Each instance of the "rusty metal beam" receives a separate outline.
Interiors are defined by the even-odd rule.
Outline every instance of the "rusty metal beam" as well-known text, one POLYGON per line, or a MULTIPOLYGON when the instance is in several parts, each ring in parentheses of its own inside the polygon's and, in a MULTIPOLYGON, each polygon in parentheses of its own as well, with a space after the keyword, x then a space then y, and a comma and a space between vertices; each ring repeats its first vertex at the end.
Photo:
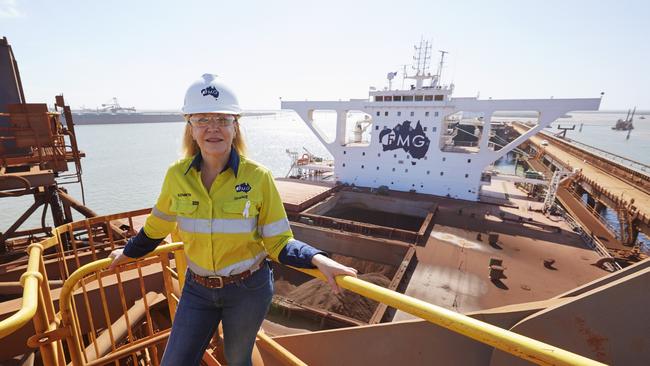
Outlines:
POLYGON ((7 238, 11 237, 22 224, 43 204, 43 200, 36 196, 35 198, 36 200, 16 221, 8 230, 0 235, 0 253, 4 253, 6 250, 5 242, 7 238))
POLYGON ((167 329, 157 333, 157 334, 142 341, 137 341, 126 346, 99 359, 87 363, 85 366, 98 366, 107 364, 113 362, 130 355, 131 354, 140 351, 145 348, 165 342, 169 336, 171 329, 167 329))
POLYGON ((432 209, 431 208, 422 224, 417 234, 417 244, 423 245, 427 242, 426 234, 431 231, 434 225, 433 220, 438 209, 438 204, 436 203, 432 209))
POLYGON ((343 324, 356 326, 367 325, 368 323, 346 316, 329 311, 296 302, 290 299, 275 295, 275 303, 286 303, 285 307, 290 311, 301 311, 301 310, 305 313, 311 314, 321 318, 330 319, 343 324), (295 307, 292 309, 288 308, 290 307, 295 307))
MULTIPOLYGON (((146 309, 144 303, 144 298, 136 301, 132 307, 128 309, 128 317, 129 323, 127 323, 127 316, 123 315, 114 322, 111 325, 113 338, 117 342, 121 341, 127 334, 127 329, 131 328, 142 320, 145 316, 146 309)), ((102 357, 109 353, 112 347, 109 331, 105 330, 94 340, 99 350, 99 354, 95 354, 95 346, 92 344, 86 347, 85 351, 88 362, 93 361, 102 357)), ((154 292, 150 292, 146 294, 146 302, 151 306, 166 299, 162 294, 154 292)))
POLYGON ((59 195, 62 201, 66 203, 71 207, 88 218, 98 216, 96 212, 85 206, 81 203, 65 192, 59 189, 59 195))
MULTIPOLYGON (((0 295, 19 295, 23 293, 23 287, 19 281, 12 281, 10 282, 0 282, 0 295)), ((57 288, 63 286, 63 280, 49 280, 48 282, 51 287, 55 287, 57 288)))
POLYGON ((294 214, 290 214, 290 218, 295 221, 300 221, 301 217, 307 218, 313 221, 314 225, 328 228, 332 228, 359 234, 375 236, 396 240, 400 240, 410 243, 416 243, 420 234, 412 231, 376 225, 357 221, 342 219, 319 215, 304 213, 294 214))
POLYGON ((6 239, 7 239, 26 236, 32 236, 40 234, 46 234, 51 232, 52 228, 53 227, 47 226, 46 227, 30 229, 27 230, 17 231, 10 235, 7 234, 5 235, 6 239))
MULTIPOLYGON (((402 261, 388 287, 389 290, 395 291, 399 291, 398 288, 401 283, 408 268, 417 260, 415 256, 416 251, 415 246, 411 246, 404 257, 403 261, 402 261)), ((368 323, 369 324, 376 324, 381 322, 384 317, 388 307, 385 303, 380 302, 368 323)))
POLYGON ((54 174, 52 170, 43 170, 39 171, 35 171, 10 173, 3 175, 0 181, 0 191, 19 190, 30 189, 28 188, 35 187, 50 186, 55 184, 54 174), (21 177, 29 182, 30 187, 26 187, 24 182, 21 177), (16 176, 18 178, 11 179, 16 176))

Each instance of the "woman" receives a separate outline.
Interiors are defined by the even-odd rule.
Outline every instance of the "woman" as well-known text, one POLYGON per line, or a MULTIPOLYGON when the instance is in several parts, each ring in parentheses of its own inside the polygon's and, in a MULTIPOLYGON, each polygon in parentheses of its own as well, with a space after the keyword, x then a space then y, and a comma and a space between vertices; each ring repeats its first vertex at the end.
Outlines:
POLYGON ((245 157, 245 145, 237 120, 241 112, 236 97, 229 88, 216 80, 216 75, 207 74, 190 86, 186 93, 183 112, 187 121, 183 143, 185 158, 174 164, 168 169, 159 198, 143 229, 129 241, 123 250, 117 250, 110 254, 114 259, 111 269, 131 258, 138 258, 152 251, 168 234, 177 228, 183 242, 188 264, 187 278, 162 361, 163 365, 198 365, 219 323, 223 323, 225 354, 229 366, 249 365, 256 335, 269 307, 273 292, 273 280, 267 257, 284 264, 305 268, 317 268, 324 274, 335 293, 340 291, 334 279, 338 275, 356 276, 356 270, 333 261, 323 252, 293 238, 283 205, 269 170, 245 157))

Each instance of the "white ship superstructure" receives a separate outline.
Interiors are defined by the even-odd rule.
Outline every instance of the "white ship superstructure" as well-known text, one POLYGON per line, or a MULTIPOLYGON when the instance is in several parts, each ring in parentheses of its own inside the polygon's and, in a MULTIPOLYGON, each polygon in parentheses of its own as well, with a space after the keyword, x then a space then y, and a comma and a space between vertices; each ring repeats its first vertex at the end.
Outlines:
POLYGON ((424 40, 416 50, 414 74, 403 76, 415 82, 407 89, 393 89, 394 72, 388 74, 388 86, 382 90, 370 90, 368 99, 352 99, 348 101, 282 101, 282 108, 295 111, 334 157, 335 163, 334 173, 337 181, 358 186, 376 188, 383 186, 399 191, 412 191, 469 200, 478 200, 482 184, 489 182, 484 173, 490 165, 560 117, 571 111, 598 110, 602 98, 554 99, 528 99, 482 100, 477 97, 452 97, 454 85, 441 85, 441 74, 444 56, 446 52, 442 51, 440 64, 435 75, 427 72, 431 51, 430 44, 424 40), (491 121, 495 112, 533 113, 537 115, 537 124, 526 133, 504 146, 491 142, 491 121), (314 123, 315 111, 334 111, 337 116, 336 135, 333 142, 328 142, 326 137, 314 123), (347 128, 347 113, 361 111, 368 115, 365 126, 359 123, 349 132, 347 128), (360 129, 370 125, 369 141, 363 141, 360 129))

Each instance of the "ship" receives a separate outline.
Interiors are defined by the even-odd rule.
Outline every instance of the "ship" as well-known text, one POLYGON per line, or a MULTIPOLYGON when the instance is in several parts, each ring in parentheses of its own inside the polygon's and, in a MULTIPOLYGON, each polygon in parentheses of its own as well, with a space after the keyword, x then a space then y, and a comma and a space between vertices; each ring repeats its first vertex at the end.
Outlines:
MULTIPOLYGON (((520 365, 533 363, 547 365, 645 365, 650 363, 649 305, 650 261, 638 248, 638 236, 650 232, 650 176, 587 151, 542 131, 544 127, 571 110, 598 110, 602 98, 485 100, 453 96, 454 86, 442 84, 443 55, 436 74, 427 72, 432 46, 423 40, 416 49, 414 72, 403 76, 415 82, 407 89, 392 89, 393 74, 384 90, 370 89, 368 97, 343 101, 282 101, 282 113, 297 114, 333 156, 334 162, 290 151, 297 174, 275 180, 295 236, 330 253, 333 258, 359 269, 359 278, 340 277, 336 280, 346 292, 334 297, 316 270, 300 270, 273 263, 276 289, 271 309, 257 337, 253 365, 520 365), (321 133, 313 121, 319 110, 336 111, 337 127, 333 142, 321 133), (504 174, 494 171, 494 161, 514 156, 537 174, 504 174), (596 214, 606 205, 615 206, 620 218, 621 232, 613 234, 596 214), (536 121, 496 120, 497 111, 535 111, 536 121), (351 111, 362 112, 362 118, 352 117, 351 111), (455 138, 466 133, 476 138, 455 138)), ((170 237, 150 255, 109 272, 108 252, 122 245, 141 228, 150 208, 99 216, 66 193, 59 181, 70 165, 79 179, 82 154, 76 147, 73 119, 62 97, 57 97, 58 114, 24 102, 13 55, 4 48, 3 81, 16 87, 1 117, 8 119, 2 141, 15 140, 17 146, 3 144, 0 193, 35 197, 36 203, 17 222, 44 204, 53 214, 55 227, 18 231, 15 224, 1 235, 0 290, 4 300, 0 312, 0 359, 5 364, 83 365, 159 363, 185 278, 183 244, 170 237), (73 221, 70 210, 81 212, 86 219, 73 221)), ((224 365, 223 340, 217 333, 202 358, 202 365, 224 365)))
POLYGON ((613 125, 612 130, 623 131, 628 131, 634 129, 633 120, 636 111, 636 107, 635 106, 631 113, 629 109, 628 111, 625 119, 618 119, 614 126, 613 125))
POLYGON ((184 121, 183 117, 181 113, 165 112, 143 112, 137 111, 135 107, 122 107, 119 103, 117 98, 113 97, 109 102, 104 103, 99 107, 94 109, 88 108, 83 108, 71 111, 75 124, 82 125, 112 124, 131 123, 149 123, 172 122, 180 122, 184 121))

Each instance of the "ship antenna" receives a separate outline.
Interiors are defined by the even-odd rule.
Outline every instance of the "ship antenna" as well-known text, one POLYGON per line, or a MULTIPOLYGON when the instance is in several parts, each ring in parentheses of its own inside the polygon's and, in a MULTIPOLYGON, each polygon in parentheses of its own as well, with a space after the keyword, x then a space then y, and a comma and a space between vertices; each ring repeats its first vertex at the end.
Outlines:
POLYGON ((429 63, 431 58, 431 54, 432 46, 428 40, 421 39, 419 46, 414 46, 415 54, 413 57, 414 63, 412 68, 416 71, 415 75, 411 76, 407 76, 404 78, 410 78, 416 80, 416 89, 422 89, 423 80, 428 79, 433 77, 427 71, 429 67, 429 63))
POLYGON ((449 53, 448 51, 440 50, 439 51, 441 54, 440 60, 435 78, 432 81, 432 86, 436 87, 435 86, 440 83, 442 70, 443 68, 445 54, 449 53))

